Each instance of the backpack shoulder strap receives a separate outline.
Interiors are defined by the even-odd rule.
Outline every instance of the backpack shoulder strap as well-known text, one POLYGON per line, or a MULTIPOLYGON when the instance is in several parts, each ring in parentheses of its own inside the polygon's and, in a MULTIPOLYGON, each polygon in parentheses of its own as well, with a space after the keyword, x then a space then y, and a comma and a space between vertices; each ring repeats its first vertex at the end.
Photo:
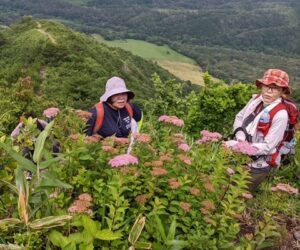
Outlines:
POLYGON ((276 113, 282 110, 287 110, 286 105, 282 104, 284 103, 280 103, 278 104, 273 108, 269 111, 270 118, 270 122, 271 122, 276 113))
POLYGON ((128 103, 126 103, 125 107, 128 112, 130 116, 131 119, 133 116, 133 111, 132 106, 128 103))
POLYGON ((102 102, 100 102, 95 105, 96 111, 96 120, 93 130, 93 134, 97 133, 101 127, 103 123, 104 115, 104 106, 102 102))
MULTIPOLYGON (((93 134, 97 133, 102 126, 104 118, 104 107, 103 102, 100 102, 95 105, 96 111, 96 121, 93 130, 93 134)), ((133 110, 130 104, 128 103, 126 103, 125 107, 129 114, 132 119, 133 116, 133 110)))
POLYGON ((291 99, 283 98, 282 101, 283 104, 285 104, 289 117, 289 123, 292 125, 294 125, 298 123, 299 114, 299 110, 296 104, 291 99))

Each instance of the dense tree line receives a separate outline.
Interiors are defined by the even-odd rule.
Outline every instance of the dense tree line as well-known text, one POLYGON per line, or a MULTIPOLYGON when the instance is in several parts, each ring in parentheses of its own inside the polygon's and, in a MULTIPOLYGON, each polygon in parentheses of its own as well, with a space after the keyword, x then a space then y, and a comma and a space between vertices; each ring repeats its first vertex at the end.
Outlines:
POLYGON ((218 0, 209 1, 203 0, 174 1, 138 0, 123 1, 119 0, 107 1, 82 1, 82 5, 74 4, 70 1, 55 0, 51 1, 42 0, 38 1, 30 0, 23 1, 11 0, 0 0, 1 11, 0 20, 4 23, 8 23, 19 15, 32 15, 63 19, 68 24, 75 28, 88 33, 99 33, 108 39, 132 38, 145 40, 159 44, 167 43, 172 47, 195 59, 204 69, 208 69, 211 73, 229 82, 242 80, 251 81, 265 69, 272 66, 278 67, 282 65, 295 78, 300 78, 300 73, 296 69, 300 59, 300 37, 299 16, 300 2, 295 0, 277 1, 250 1, 232 0, 228 1, 218 0), (237 65, 242 65, 242 69, 237 69, 237 65))

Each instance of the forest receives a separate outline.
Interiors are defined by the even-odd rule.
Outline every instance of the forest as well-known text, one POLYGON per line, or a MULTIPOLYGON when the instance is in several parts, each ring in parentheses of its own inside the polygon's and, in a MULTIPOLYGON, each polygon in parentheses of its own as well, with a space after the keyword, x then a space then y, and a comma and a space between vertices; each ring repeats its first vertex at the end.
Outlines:
POLYGON ((7 25, 24 15, 57 19, 78 30, 88 33, 97 33, 102 35, 107 39, 115 39, 130 38, 144 40, 158 44, 168 44, 174 49, 196 60, 201 67, 206 71, 228 83, 237 82, 251 82, 267 68, 281 67, 293 76, 293 84, 298 86, 300 50, 299 1, 295 0, 275 1, 271 0, 263 1, 243 1, 235 0, 225 1, 221 0, 209 1, 203 0, 197 1, 193 0, 183 1, 123 1, 119 0, 109 1, 67 1, 55 0, 51 1, 41 0, 37 1, 31 0, 20 1, 16 0, 0 0, 0 22, 7 25))

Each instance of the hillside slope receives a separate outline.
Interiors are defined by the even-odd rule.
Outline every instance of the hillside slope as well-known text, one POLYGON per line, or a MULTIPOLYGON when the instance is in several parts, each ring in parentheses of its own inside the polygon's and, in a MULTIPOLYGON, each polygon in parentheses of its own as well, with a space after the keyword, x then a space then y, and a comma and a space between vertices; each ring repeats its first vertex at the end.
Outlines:
POLYGON ((251 81, 262 74, 266 68, 275 67, 281 67, 290 73, 295 85, 299 84, 300 73, 298 69, 300 64, 300 2, 296 0, 267 0, 263 1, 257 0, 180 0, 176 1, 172 0, 163 1, 151 0, 130 0, 126 1, 120 0, 80 0, 76 1, 56 0, 49 1, 43 0, 36 1, 32 0, 19 1, 15 0, 0 0, 0 4, 2 11, 0 15, 0 21, 7 23, 23 15, 34 15, 40 17, 57 18, 82 31, 101 34, 109 39, 128 38, 146 40, 151 42, 168 44, 178 51, 195 59, 204 70, 208 70, 214 75, 229 82, 236 81, 251 81))
POLYGON ((122 76, 139 99, 149 96, 153 89, 153 84, 151 81, 151 76, 155 71, 164 78, 175 78, 157 65, 142 59, 123 50, 115 48, 111 48, 97 42, 92 38, 69 29, 63 25, 58 23, 28 18, 23 18, 23 20, 7 29, 2 29, 0 33, 0 86, 11 86, 15 84, 20 77, 31 76, 35 84, 36 89, 46 94, 49 99, 57 101, 62 106, 69 106, 83 109, 89 107, 99 100, 99 96, 104 92, 104 86, 107 79, 114 75, 122 76))

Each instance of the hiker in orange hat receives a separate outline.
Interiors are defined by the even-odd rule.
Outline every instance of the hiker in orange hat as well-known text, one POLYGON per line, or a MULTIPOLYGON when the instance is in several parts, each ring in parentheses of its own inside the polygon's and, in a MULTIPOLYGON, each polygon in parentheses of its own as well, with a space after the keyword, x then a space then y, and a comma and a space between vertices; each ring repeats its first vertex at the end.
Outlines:
POLYGON ((251 145, 257 149, 257 153, 252 157, 253 161, 249 165, 251 177, 249 187, 249 191, 254 191, 264 179, 268 176, 271 169, 279 167, 283 156, 288 154, 293 153, 294 139, 294 126, 296 125, 299 113, 295 103, 287 98, 291 91, 289 85, 289 76, 285 71, 278 69, 269 69, 264 74, 263 78, 256 80, 256 85, 260 90, 260 94, 253 96, 247 104, 236 116, 233 127, 234 129, 234 140, 226 142, 227 147, 233 146, 239 141, 248 141, 251 145))
POLYGON ((142 113, 140 109, 135 105, 130 102, 135 96, 133 92, 127 88, 124 80, 119 77, 115 76, 111 78, 106 82, 105 92, 100 98, 100 102, 95 105, 90 111, 92 114, 91 118, 87 122, 88 127, 86 134, 90 136, 94 134, 98 134, 105 138, 114 135, 117 137, 128 137, 130 131, 137 132, 137 126, 136 122, 141 121, 142 117, 142 113), (135 127, 133 131, 133 126, 135 127))

